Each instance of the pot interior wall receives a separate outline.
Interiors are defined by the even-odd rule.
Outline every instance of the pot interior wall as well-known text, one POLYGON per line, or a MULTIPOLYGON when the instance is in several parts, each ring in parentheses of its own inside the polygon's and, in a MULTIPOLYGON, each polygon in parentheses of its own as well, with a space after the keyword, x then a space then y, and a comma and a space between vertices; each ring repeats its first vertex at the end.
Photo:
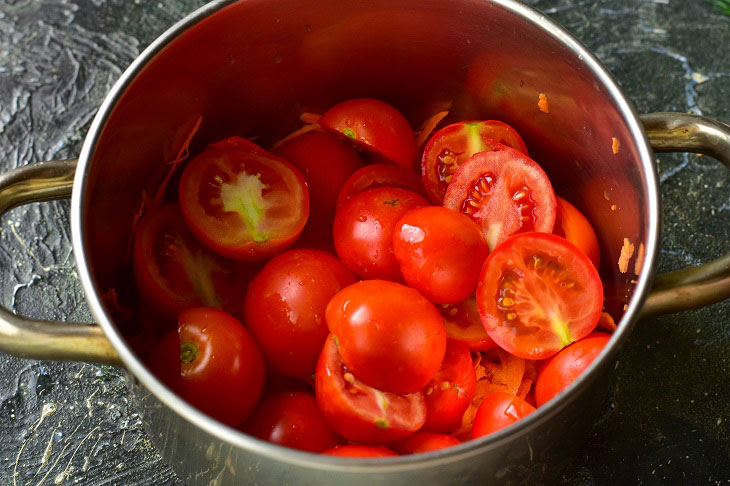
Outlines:
POLYGON ((579 207, 597 230, 602 249, 601 273, 606 287, 607 307, 618 320, 631 293, 634 265, 633 259, 628 273, 620 273, 617 264, 624 237, 636 245, 646 240, 647 200, 637 144, 606 88, 566 45, 496 3, 473 0, 390 1, 378 0, 351 2, 324 0, 316 2, 247 0, 229 5, 178 36, 149 61, 124 92, 102 129, 88 173, 88 189, 83 202, 83 222, 92 275, 102 296, 115 287, 125 300, 124 282, 128 280, 129 244, 134 219, 142 204, 143 194, 154 194, 199 116, 203 120, 191 147, 191 154, 218 139, 234 134, 253 138, 265 147, 295 128, 302 110, 319 113, 337 101, 353 97, 375 97, 391 103, 403 111, 416 129, 429 116, 441 110, 450 109, 449 122, 465 119, 498 119, 513 125, 524 138, 532 157, 546 169, 558 193, 579 207), (540 93, 547 97, 549 114, 537 108, 540 93), (617 154, 612 150, 614 137, 620 146, 617 154))

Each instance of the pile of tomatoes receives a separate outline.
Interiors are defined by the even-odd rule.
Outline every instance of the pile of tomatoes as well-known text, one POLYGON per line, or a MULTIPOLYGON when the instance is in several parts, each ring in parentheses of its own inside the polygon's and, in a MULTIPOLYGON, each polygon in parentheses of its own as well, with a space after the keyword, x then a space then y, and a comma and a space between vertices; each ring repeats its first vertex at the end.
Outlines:
POLYGON ((610 331, 613 321, 603 310, 603 288, 597 271, 600 255, 597 237, 583 214, 555 194, 550 181, 514 129, 499 121, 454 122, 430 135, 446 113, 434 117, 416 134, 400 111, 378 100, 355 99, 336 104, 321 116, 307 115, 307 124, 268 150, 237 136, 214 143, 184 166, 175 202, 148 206, 135 232, 132 271, 147 321, 165 332, 145 357, 152 372, 191 404, 220 421, 255 436, 286 447, 341 456, 376 457, 432 451, 495 432, 528 415, 571 383, 605 346, 610 334, 593 332, 600 320, 610 331))

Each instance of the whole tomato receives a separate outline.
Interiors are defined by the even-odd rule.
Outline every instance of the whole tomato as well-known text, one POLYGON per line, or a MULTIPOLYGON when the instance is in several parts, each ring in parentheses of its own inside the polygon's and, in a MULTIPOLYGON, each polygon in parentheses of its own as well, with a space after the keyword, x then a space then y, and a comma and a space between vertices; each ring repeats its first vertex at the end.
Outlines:
POLYGON ((270 366, 277 372, 287 376, 302 377, 313 373, 322 347, 329 332, 325 320, 325 310, 330 299, 339 291, 358 280, 335 256, 321 250, 291 250, 272 258, 252 281, 245 296, 243 308, 244 321, 264 353, 270 366))
POLYGON ((392 444, 390 446, 400 454, 414 454, 431 452, 458 445, 461 443, 457 438, 448 435, 425 432, 419 432, 392 444))
POLYGON ((322 453, 325 455, 340 457, 359 458, 377 458, 398 456, 398 454, 383 446, 372 446, 349 444, 336 447, 322 453))
POLYGON ((436 308, 416 290, 394 282, 379 280, 366 280, 346 287, 332 298, 327 306, 326 317, 328 327, 337 341, 342 359, 352 373, 366 384, 380 390, 396 393, 411 393, 419 391, 433 378, 442 363, 446 348, 446 334, 442 317, 436 308))
POLYGON ((491 434, 509 426, 535 411, 535 407, 515 395, 503 392, 495 392, 486 396, 478 409, 473 423, 472 436, 474 439, 491 434))

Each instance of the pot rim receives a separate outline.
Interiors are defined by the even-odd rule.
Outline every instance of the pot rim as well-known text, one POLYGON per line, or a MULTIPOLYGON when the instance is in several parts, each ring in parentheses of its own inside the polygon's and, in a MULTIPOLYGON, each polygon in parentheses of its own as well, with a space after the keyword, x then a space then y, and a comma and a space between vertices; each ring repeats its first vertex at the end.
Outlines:
POLYGON ((612 361, 635 324, 655 273, 660 227, 660 204, 658 179, 652 150, 636 112, 609 72, 603 67, 593 53, 564 29, 541 13, 514 0, 481 0, 493 3, 539 28, 544 34, 562 42, 598 78, 629 129, 640 157, 647 193, 648 229, 645 244, 645 260, 630 302, 607 346, 582 375, 550 402, 517 423, 494 434, 435 452, 370 461, 361 459, 348 460, 290 449, 260 440, 215 420, 190 405, 165 386, 148 370, 129 347, 106 310, 94 285, 87 258, 88 250, 84 237, 83 202, 91 159, 106 122, 127 89, 150 61, 181 34, 206 18, 232 5, 246 0, 214 0, 191 13, 168 29, 147 47, 124 72, 105 98, 91 125, 80 153, 71 202, 71 218, 72 240, 79 276, 91 311, 131 375, 140 382, 163 403, 181 417, 222 441, 269 458, 296 465, 334 471, 382 473, 436 466, 464 459, 498 447, 520 435, 525 435, 553 417, 573 402, 578 391, 593 382, 602 368, 612 361))

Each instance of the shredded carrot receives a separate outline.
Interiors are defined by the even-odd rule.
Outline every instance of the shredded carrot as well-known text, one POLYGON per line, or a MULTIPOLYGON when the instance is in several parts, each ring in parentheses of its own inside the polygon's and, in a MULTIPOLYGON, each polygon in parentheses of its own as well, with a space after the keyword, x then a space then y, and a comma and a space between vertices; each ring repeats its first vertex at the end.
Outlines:
POLYGON ((303 123, 311 125, 318 125, 321 117, 321 115, 305 112, 300 115, 300 119, 303 123))
POLYGON ((617 326, 612 316, 606 312, 602 312, 599 319, 597 326, 609 331, 612 332, 616 330, 617 326))
POLYGON ((617 210, 617 206, 618 205, 614 204, 610 206, 610 208, 612 211, 616 211, 617 210))
POLYGON ((645 253, 645 248, 643 244, 644 243, 640 243, 636 258, 634 267, 634 271, 635 275, 639 276, 643 267, 645 253))
POLYGON ((612 150, 614 155, 618 154, 619 152, 620 144, 619 140, 615 137, 612 137, 612 150))
POLYGON ((298 136, 308 132, 320 129, 320 125, 316 124, 308 124, 296 130, 278 141, 273 145, 271 149, 274 150, 287 142, 292 139, 298 136))
POLYGON ((164 198, 168 185, 174 174, 180 165, 189 155, 189 146, 200 127, 202 122, 202 116, 199 116, 196 120, 191 130, 179 150, 175 159, 168 163, 170 167, 166 176, 159 187, 151 202, 152 207, 156 207, 160 205, 164 198))
POLYGON ((623 243, 618 261, 618 268, 621 273, 626 273, 628 270, 630 260, 634 252, 634 245, 628 238, 624 238, 623 243))
POLYGON ((438 124, 448 115, 449 111, 442 111, 437 113, 426 120, 423 124, 420 131, 417 134, 416 140, 416 144, 419 148, 423 148, 425 146, 426 142, 438 124))
POLYGON ((539 96, 538 107, 541 111, 545 113, 549 113, 549 107, 547 97, 544 93, 540 93, 539 96))
POLYGON ((125 254, 125 264, 129 264, 131 260, 134 242, 139 224, 147 209, 147 208, 151 206, 151 202, 146 192, 142 192, 142 198, 139 209, 135 214, 131 223, 131 229, 129 238, 127 244, 127 248, 125 254))

